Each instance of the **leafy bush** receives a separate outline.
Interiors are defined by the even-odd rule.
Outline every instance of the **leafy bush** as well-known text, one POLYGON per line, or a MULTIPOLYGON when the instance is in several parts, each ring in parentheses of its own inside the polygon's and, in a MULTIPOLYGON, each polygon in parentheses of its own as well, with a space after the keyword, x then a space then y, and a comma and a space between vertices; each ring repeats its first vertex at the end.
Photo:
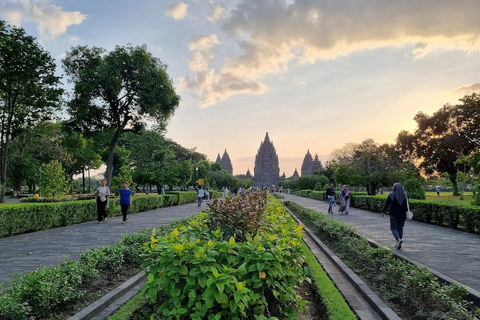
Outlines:
POLYGON ((246 237, 255 235, 261 224, 266 206, 266 192, 258 192, 254 193, 248 193, 239 195, 235 197, 227 197, 223 200, 215 199, 210 202, 207 206, 206 212, 210 214, 207 224, 211 230, 215 230, 219 227, 222 232, 224 239, 228 239, 232 237, 237 241, 244 241, 246 237))
POLYGON ((417 179, 413 179, 406 180, 404 184, 404 188, 410 199, 426 200, 425 192, 424 188, 421 182, 417 179))
POLYGON ((285 213, 283 206, 276 200, 268 204, 261 231, 252 238, 247 234, 245 242, 238 242, 232 237, 226 242, 220 228, 214 231, 208 228, 210 215, 202 214, 195 220, 188 224, 172 231, 168 236, 161 238, 152 237, 150 243, 144 246, 145 258, 144 267, 150 266, 147 272, 147 282, 142 289, 158 307, 156 315, 162 319, 182 319, 189 315, 191 319, 267 319, 267 315, 272 319, 297 319, 297 309, 303 307, 305 302, 298 297, 294 288, 304 280, 306 271, 302 266, 304 259, 300 245, 303 230, 285 213))

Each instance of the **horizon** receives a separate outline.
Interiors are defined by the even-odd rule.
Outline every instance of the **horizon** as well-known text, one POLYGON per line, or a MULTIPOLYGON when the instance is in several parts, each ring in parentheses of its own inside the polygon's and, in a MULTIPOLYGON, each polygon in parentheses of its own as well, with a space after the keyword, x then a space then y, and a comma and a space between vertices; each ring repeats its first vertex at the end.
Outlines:
MULTIPOLYGON (((280 173, 291 177, 296 167, 299 172, 305 153, 317 154, 324 165, 333 150, 371 138, 378 144, 393 143, 401 130, 413 131, 416 127, 414 117, 420 110, 430 115, 446 104, 457 104, 459 98, 480 90, 480 38, 478 34, 480 10, 477 0, 439 2, 434 0, 393 2, 378 0, 366 0, 360 4, 344 0, 298 1, 263 1, 247 0, 223 1, 154 1, 107 0, 103 1, 29 0, 0 0, 0 18, 12 25, 24 28, 28 34, 34 36, 57 62, 57 73, 62 76, 61 60, 70 48, 79 45, 98 46, 110 51, 117 45, 147 46, 147 50, 168 66, 167 70, 182 101, 168 125, 166 137, 187 148, 195 148, 213 162, 226 149, 231 159, 234 174, 253 173, 255 156, 267 131, 279 157, 280 173)), ((68 88, 65 77, 62 82, 68 88)))

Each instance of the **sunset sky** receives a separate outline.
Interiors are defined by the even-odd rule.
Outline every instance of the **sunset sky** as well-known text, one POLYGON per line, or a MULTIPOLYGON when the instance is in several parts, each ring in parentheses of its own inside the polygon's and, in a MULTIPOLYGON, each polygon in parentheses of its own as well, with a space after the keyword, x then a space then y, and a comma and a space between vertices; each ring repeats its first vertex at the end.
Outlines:
POLYGON ((378 143, 393 143, 400 130, 414 131, 414 116, 419 110, 431 114, 447 103, 455 104, 461 96, 480 91, 480 4, 478 0, 358 0, 302 0, 298 1, 268 0, 219 1, 197 0, 172 1, 168 0, 0 0, 0 18, 25 29, 27 33, 36 37, 58 62, 58 74, 62 73, 61 60, 73 45, 99 46, 111 51, 117 45, 146 45, 149 51, 168 65, 168 71, 182 100, 168 127, 167 137, 188 148, 195 147, 212 161, 227 148, 235 174, 244 174, 248 168, 253 173, 255 155, 267 132, 274 143, 280 161, 280 171, 290 177, 296 167, 299 171, 307 148, 313 155, 318 154, 323 162, 330 158, 330 153, 346 144, 372 138, 378 143))

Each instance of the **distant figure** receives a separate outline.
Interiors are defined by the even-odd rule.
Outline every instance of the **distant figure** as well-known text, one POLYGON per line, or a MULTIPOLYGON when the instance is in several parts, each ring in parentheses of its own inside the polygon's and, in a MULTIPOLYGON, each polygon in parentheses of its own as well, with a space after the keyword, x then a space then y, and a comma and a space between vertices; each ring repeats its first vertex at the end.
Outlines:
POLYGON ((160 194, 163 195, 165 194, 165 190, 163 186, 162 185, 160 194))
POLYGON ((330 183, 329 187, 326 191, 326 198, 327 202, 329 205, 328 212, 329 214, 333 214, 333 212, 332 208, 335 202, 335 190, 332 183, 330 183))
POLYGON ((436 187, 437 196, 440 196, 440 190, 441 192, 440 186, 436 186, 436 187))
POLYGON ((207 203, 210 199, 210 193, 208 188, 206 188, 205 192, 205 196, 207 203))
POLYGON ((110 190, 107 185, 107 181, 106 179, 102 179, 101 184, 101 186, 97 187, 95 194, 95 200, 97 207, 97 219, 99 223, 103 223, 107 221, 107 217, 106 210, 109 204, 110 190))
POLYGON ((392 233, 396 240, 395 249, 401 249, 403 242, 403 228, 405 223, 406 217, 406 213, 408 209, 407 204, 408 199, 403 187, 401 183, 395 183, 393 187, 393 191, 388 195, 386 202, 382 210, 382 218, 384 215, 386 210, 390 207, 390 228, 392 233))
POLYGON ((340 201, 340 205, 339 210, 340 213, 348 214, 349 213, 350 203, 350 195, 346 185, 344 185, 341 192, 339 197, 340 201))
POLYGON ((198 207, 202 206, 201 205, 204 193, 204 192, 201 186, 199 186, 198 191, 197 197, 198 203, 198 207))
POLYGON ((121 223, 125 224, 128 219, 127 218, 128 208, 133 206, 132 198, 133 192, 129 188, 129 182, 125 181, 124 180, 123 186, 124 184, 124 188, 119 190, 119 194, 116 200, 120 199, 120 204, 123 217, 123 222, 121 223))

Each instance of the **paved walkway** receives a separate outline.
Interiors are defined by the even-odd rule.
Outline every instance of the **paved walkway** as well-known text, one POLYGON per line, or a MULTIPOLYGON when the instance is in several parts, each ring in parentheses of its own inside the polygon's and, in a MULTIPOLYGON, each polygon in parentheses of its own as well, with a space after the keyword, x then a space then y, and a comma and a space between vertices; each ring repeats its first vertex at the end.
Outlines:
MULTIPOLYGON (((414 221, 407 221, 404 228, 404 242, 401 250, 396 251, 408 259, 414 260, 475 290, 480 292, 480 236, 451 229, 414 221)), ((326 202, 298 196, 284 194, 286 200, 290 200, 310 209, 321 212, 329 217, 354 227, 358 234, 379 244, 393 249, 395 241, 389 227, 389 215, 383 217, 378 213, 355 208, 351 208, 348 215, 338 213, 338 205, 334 209, 335 215, 328 215, 328 206, 326 202)))
POLYGON ((170 207, 128 215, 128 220, 126 224, 122 224, 122 216, 109 219, 106 223, 100 224, 96 221, 31 233, 0 239, 0 282, 7 282, 11 279, 13 274, 28 272, 44 266, 55 266, 62 261, 62 256, 67 255, 72 259, 77 260, 80 254, 90 248, 94 248, 108 244, 112 245, 119 241, 124 233, 141 231, 145 229, 167 224, 174 219, 195 215, 205 208, 205 201, 200 208, 194 203, 170 207))

